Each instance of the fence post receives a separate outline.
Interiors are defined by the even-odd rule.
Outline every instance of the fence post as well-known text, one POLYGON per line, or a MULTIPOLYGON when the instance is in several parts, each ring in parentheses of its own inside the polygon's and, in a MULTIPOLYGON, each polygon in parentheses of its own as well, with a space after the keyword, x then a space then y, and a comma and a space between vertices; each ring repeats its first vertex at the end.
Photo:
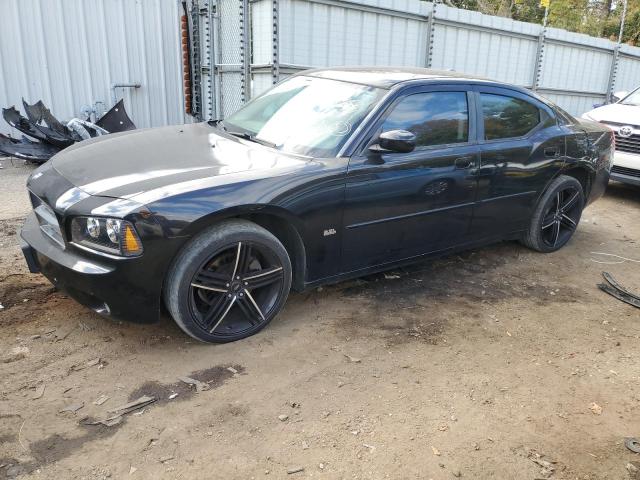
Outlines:
POLYGON ((613 55, 610 72, 607 91, 606 100, 607 103, 611 102, 612 97, 615 86, 619 60, 621 44, 622 43, 627 9, 627 0, 624 0, 623 5, 623 10, 622 14, 620 27, 619 32, 618 41, 613 51, 613 55))
POLYGON ((251 22, 251 13, 249 0, 239 0, 240 14, 240 42, 241 72, 241 100, 243 104, 251 98, 251 60, 252 56, 251 47, 251 31, 252 27, 251 22))
POLYGON ((426 53, 425 64, 426 68, 431 68, 432 64, 433 56, 433 49, 435 34, 434 24, 435 22, 436 4, 436 0, 432 0, 431 9, 427 24, 427 40, 426 53))
POLYGON ((535 91, 540 87, 540 83, 543 70, 545 41, 547 25, 548 13, 548 8, 546 8, 545 11, 542 28, 539 35, 534 70, 534 75, 532 85, 532 90, 535 91))
POLYGON ((199 14, 201 18, 201 24, 200 47, 202 52, 199 66, 202 86, 202 101, 201 120, 208 120, 214 118, 215 112, 213 77, 214 77, 212 55, 214 41, 213 40, 212 23, 213 11, 216 7, 211 4, 209 0, 205 0, 200 4, 198 1, 199 14))
POLYGON ((614 87, 615 89, 616 78, 618 67, 619 58, 620 44, 619 43, 614 47, 609 76, 607 89, 606 100, 607 103, 610 103, 612 98, 614 87))
POLYGON ((279 17, 278 19, 279 7, 278 0, 272 0, 272 83, 274 84, 278 82, 280 78, 279 57, 279 17))

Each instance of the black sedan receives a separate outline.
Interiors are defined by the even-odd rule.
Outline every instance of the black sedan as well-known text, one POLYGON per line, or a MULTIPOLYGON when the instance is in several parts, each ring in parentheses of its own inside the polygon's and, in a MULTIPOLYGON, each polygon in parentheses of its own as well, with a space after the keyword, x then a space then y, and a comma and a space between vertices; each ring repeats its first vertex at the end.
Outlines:
POLYGON ((32 272, 40 272, 75 299, 101 313, 140 322, 156 321, 164 307, 187 334, 206 342, 231 342, 258 332, 282 309, 291 288, 297 291, 500 240, 516 239, 539 252, 552 252, 567 244, 578 225, 584 206, 603 195, 609 176, 613 151, 613 132, 601 124, 577 119, 524 88, 447 73, 418 69, 373 69, 341 68, 307 71, 283 81, 223 121, 126 132, 84 141, 63 151, 33 173, 27 183, 34 209, 21 231, 23 253, 32 272))

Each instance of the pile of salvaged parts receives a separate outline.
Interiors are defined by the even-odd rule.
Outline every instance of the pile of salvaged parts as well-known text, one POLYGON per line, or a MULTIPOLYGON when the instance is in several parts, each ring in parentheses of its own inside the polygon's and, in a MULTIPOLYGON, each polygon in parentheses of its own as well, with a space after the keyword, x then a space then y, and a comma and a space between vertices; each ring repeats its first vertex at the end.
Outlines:
POLYGON ((65 125, 55 118, 41 100, 31 106, 22 99, 26 117, 21 114, 14 106, 3 109, 3 118, 12 127, 24 134, 20 140, 0 133, 0 153, 10 156, 38 163, 43 163, 61 150, 76 142, 110 133, 132 130, 136 128, 124 108, 123 100, 121 100, 95 123, 77 118, 72 119, 65 125))

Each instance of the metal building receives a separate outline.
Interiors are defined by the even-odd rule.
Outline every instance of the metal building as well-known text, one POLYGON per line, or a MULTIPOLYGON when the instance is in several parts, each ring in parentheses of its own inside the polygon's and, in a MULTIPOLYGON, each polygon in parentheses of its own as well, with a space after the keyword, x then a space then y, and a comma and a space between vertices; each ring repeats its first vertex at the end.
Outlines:
MULTIPOLYGON (((183 123, 197 119, 221 118, 287 75, 312 67, 348 65, 383 65, 418 66, 453 70, 518 84, 535 90, 576 115, 603 101, 613 90, 630 90, 640 84, 640 48, 617 44, 607 40, 416 0, 0 0, 0 107, 43 100, 57 117, 65 120, 87 114, 100 114, 113 105, 115 98, 124 97, 126 108, 138 127, 183 123)), ((0 132, 10 131, 7 125, 0 121, 0 132)))

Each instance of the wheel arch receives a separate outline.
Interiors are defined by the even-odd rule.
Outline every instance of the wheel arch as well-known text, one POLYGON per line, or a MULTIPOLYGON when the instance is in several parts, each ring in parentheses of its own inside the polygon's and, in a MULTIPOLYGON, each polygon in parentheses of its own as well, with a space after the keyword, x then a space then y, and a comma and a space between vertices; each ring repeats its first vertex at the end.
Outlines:
POLYGON ((590 173, 588 169, 582 166, 573 166, 569 168, 561 171, 560 171, 558 175, 565 175, 570 176, 574 178, 579 181, 583 188, 583 192, 585 197, 585 203, 589 195, 591 189, 592 177, 592 173, 590 173))
POLYGON ((234 219, 242 219, 256 223, 274 235, 284 246, 291 260, 292 270, 292 288, 297 291, 303 291, 306 277, 306 249, 301 232, 303 231, 301 221, 294 215, 285 209, 280 207, 269 205, 245 205, 247 206, 231 207, 202 217, 190 224, 181 234, 191 237, 208 227, 225 220, 234 219))

